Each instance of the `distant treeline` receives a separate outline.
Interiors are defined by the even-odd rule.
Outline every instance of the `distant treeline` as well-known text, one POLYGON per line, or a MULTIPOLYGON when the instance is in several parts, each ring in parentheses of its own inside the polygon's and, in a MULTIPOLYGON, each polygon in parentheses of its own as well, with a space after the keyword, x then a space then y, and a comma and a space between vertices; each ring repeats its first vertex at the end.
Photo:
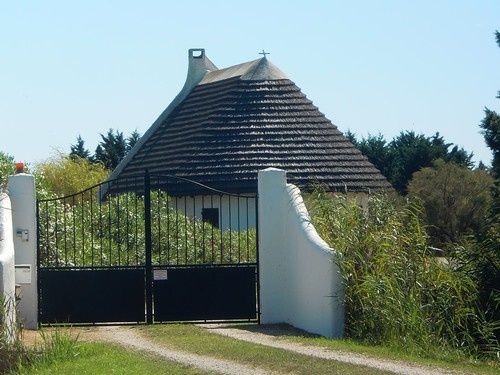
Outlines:
POLYGON ((85 147, 85 143, 81 136, 79 135, 75 144, 71 145, 70 150, 70 156, 86 159, 92 162, 101 163, 108 169, 113 170, 124 157, 128 151, 130 151, 141 137, 137 130, 133 131, 128 137, 124 136, 123 132, 111 128, 104 134, 100 134, 101 140, 97 146, 93 154, 85 147))
MULTIPOLYGON (((406 193, 408 184, 413 174, 423 168, 432 166, 436 160, 441 159, 447 162, 452 162, 456 164, 470 169, 474 168, 473 153, 468 153, 465 149, 451 143, 446 142, 442 136, 438 133, 431 136, 426 136, 423 134, 417 134, 413 131, 403 131, 397 136, 390 141, 386 140, 383 135, 368 135, 368 137, 359 139, 353 132, 347 131, 346 136, 381 172, 392 184, 399 192, 406 193)), ((485 166, 480 162, 478 168, 485 169, 485 166)))

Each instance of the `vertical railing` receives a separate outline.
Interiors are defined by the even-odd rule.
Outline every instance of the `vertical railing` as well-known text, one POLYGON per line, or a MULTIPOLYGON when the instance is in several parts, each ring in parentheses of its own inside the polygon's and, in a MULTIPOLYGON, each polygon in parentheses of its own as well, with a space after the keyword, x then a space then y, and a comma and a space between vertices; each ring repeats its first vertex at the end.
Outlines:
POLYGON ((146 324, 153 324, 153 304, 152 289, 153 285, 152 274, 152 244, 151 221, 151 190, 150 175, 148 170, 146 170, 144 181, 144 209, 145 231, 145 264, 146 296, 146 324))

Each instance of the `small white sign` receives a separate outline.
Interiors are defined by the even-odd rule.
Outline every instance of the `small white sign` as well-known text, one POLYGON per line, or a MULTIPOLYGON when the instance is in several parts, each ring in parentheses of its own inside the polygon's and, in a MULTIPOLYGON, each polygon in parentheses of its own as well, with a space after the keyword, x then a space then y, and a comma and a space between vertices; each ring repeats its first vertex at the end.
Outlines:
POLYGON ((31 284, 31 265, 27 264, 25 265, 15 265, 15 282, 18 284, 31 284))
POLYGON ((167 270, 153 270, 153 277, 155 281, 166 280, 168 279, 167 270))

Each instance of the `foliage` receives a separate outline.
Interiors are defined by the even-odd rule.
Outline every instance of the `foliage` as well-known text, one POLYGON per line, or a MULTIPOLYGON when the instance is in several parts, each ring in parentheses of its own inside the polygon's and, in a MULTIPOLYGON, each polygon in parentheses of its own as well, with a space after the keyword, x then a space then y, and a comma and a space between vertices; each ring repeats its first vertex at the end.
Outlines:
MULTIPOLYGON (((486 143, 493 153, 492 172, 496 179, 495 183, 495 187, 493 190, 494 201, 493 212, 494 215, 500 215, 500 114, 485 107, 485 116, 480 125, 486 143)), ((497 44, 500 48, 500 32, 496 30, 495 35, 497 44)), ((497 96, 500 100, 500 90, 497 96)))
POLYGON ((13 328, 5 322, 8 308, 10 308, 9 304, 13 304, 14 302, 10 300, 6 300, 0 295, 0 374, 6 374, 16 369, 19 364, 28 360, 29 354, 22 344, 20 337, 20 331, 17 326, 13 328))
POLYGON ((60 358, 56 361, 41 361, 31 366, 20 369, 19 374, 24 375, 57 375, 80 374, 105 375, 113 374, 128 375, 144 374, 167 375, 182 375, 207 374, 204 371, 175 362, 162 359, 162 358, 130 350, 130 348, 125 348, 116 344, 97 342, 87 342, 83 341, 77 343, 74 355, 60 358))
POLYGON ((97 146, 93 155, 91 155, 89 151, 85 146, 85 143, 80 134, 77 138, 76 143, 70 146, 70 157, 82 158, 95 163, 100 163, 109 169, 114 169, 125 156, 128 151, 130 151, 139 140, 141 136, 139 132, 135 130, 125 139, 123 132, 109 128, 106 134, 100 134, 101 140, 97 146))
POLYGON ((494 222, 489 225, 486 233, 483 239, 479 239, 472 237, 468 238, 453 249, 453 258, 456 264, 462 271, 475 279, 478 286, 480 311, 484 316, 486 320, 497 323, 491 325, 485 326, 485 330, 490 330, 497 342, 500 341, 500 237, 500 219, 497 217, 494 222))
POLYGON ((14 158, 11 156, 7 154, 0 151, 0 191, 4 188, 6 187, 7 181, 8 176, 14 173, 15 168, 14 165, 14 158))
POLYGON ((78 135, 76 144, 75 145, 71 145, 70 150, 70 157, 75 158, 87 159, 90 160, 90 154, 89 150, 85 148, 85 144, 84 141, 80 135, 78 135))
POLYGON ((402 350, 423 354, 454 349, 459 353, 478 355, 492 355, 500 350, 498 343, 494 335, 495 322, 487 320, 478 308, 478 286, 473 276, 453 266, 454 260, 450 260, 450 265, 439 262, 428 250, 428 240, 421 218, 421 207, 412 201, 400 209, 388 197, 371 195, 367 209, 363 209, 354 201, 342 196, 336 196, 320 191, 310 197, 310 206, 314 225, 320 234, 338 253, 338 263, 343 276, 346 289, 345 303, 346 307, 346 333, 348 337, 370 344, 381 344, 398 347, 402 350))
POLYGON ((409 197, 420 199, 425 210, 426 223, 434 245, 441 246, 450 242, 457 242, 468 234, 478 233, 486 224, 486 214, 491 204, 490 189, 493 185, 493 179, 487 172, 479 170, 471 170, 453 163, 447 163, 439 158, 431 167, 424 168, 414 173, 413 177, 408 186, 409 197))
POLYGON ((493 153, 492 170, 495 175, 500 177, 500 114, 486 108, 485 111, 485 116, 482 121, 480 126, 483 130, 483 134, 487 145, 492 151, 493 153))
POLYGON ((441 158, 471 169, 473 165, 472 159, 473 153, 468 153, 462 148, 455 146, 448 150, 453 144, 445 142, 442 136, 437 133, 430 137, 410 131, 403 131, 389 143, 382 135, 371 135, 358 141, 353 134, 349 132, 349 138, 360 150, 388 179, 399 192, 406 193, 407 185, 413 173, 425 167, 431 166, 434 161, 441 158))
POLYGON ((37 187, 39 191, 39 198, 46 196, 63 196, 72 194, 78 192, 101 182, 107 178, 109 172, 102 164, 90 162, 86 159, 75 157, 71 157, 61 154, 59 154, 54 157, 36 166, 35 172, 37 187))
POLYGON ((131 150, 139 140, 141 136, 139 132, 136 130, 134 130, 127 139, 127 152, 131 150))
POLYGON ((97 147, 95 152, 94 159, 95 161, 100 162, 108 169, 114 169, 124 157, 127 151, 127 144, 122 132, 117 130, 109 129, 106 134, 100 134, 101 138, 101 141, 97 147))
POLYGON ((368 157, 370 161, 378 168, 383 175, 389 178, 391 176, 393 164, 392 159, 393 158, 392 154, 389 150, 389 146, 387 142, 383 136, 380 134, 376 136, 369 135, 366 139, 364 138, 360 141, 356 143, 357 146, 364 155, 368 157))
MULTIPOLYGON (((40 203, 40 255, 42 263, 47 266, 126 265, 143 265, 145 261, 145 235, 144 198, 133 193, 126 193, 107 197, 105 202, 98 202, 98 190, 89 190, 80 196, 40 203)), ((168 265, 183 264, 223 264, 239 262, 254 262, 256 258, 256 232, 254 228, 228 229, 221 230, 199 219, 187 216, 182 210, 184 206, 183 198, 175 199, 155 191, 151 193, 152 254, 154 264, 168 265)))

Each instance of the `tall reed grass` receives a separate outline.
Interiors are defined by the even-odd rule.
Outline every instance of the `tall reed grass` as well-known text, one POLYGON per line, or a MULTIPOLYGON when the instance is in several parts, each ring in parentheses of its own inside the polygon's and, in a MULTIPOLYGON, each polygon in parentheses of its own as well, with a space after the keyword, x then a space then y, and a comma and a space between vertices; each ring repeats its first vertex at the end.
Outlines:
POLYGON ((363 207, 356 200, 318 190, 306 199, 314 224, 322 238, 340 253, 338 263, 342 273, 346 289, 346 336, 370 344, 383 344, 411 353, 430 357, 441 356, 445 353, 449 356, 496 356, 500 346, 492 333, 494 322, 488 321, 477 307, 479 292, 476 280, 469 274, 454 266, 453 259, 437 259, 428 248, 428 237, 421 218, 421 207, 415 202, 401 203, 387 196, 371 195, 368 204, 363 207))
POLYGON ((10 309, 15 302, 0 296, 0 374, 5 374, 10 373, 17 369, 20 363, 27 362, 29 354, 25 347, 22 344, 20 337, 20 329, 15 325, 9 324, 8 319, 10 319, 9 314, 10 309))

